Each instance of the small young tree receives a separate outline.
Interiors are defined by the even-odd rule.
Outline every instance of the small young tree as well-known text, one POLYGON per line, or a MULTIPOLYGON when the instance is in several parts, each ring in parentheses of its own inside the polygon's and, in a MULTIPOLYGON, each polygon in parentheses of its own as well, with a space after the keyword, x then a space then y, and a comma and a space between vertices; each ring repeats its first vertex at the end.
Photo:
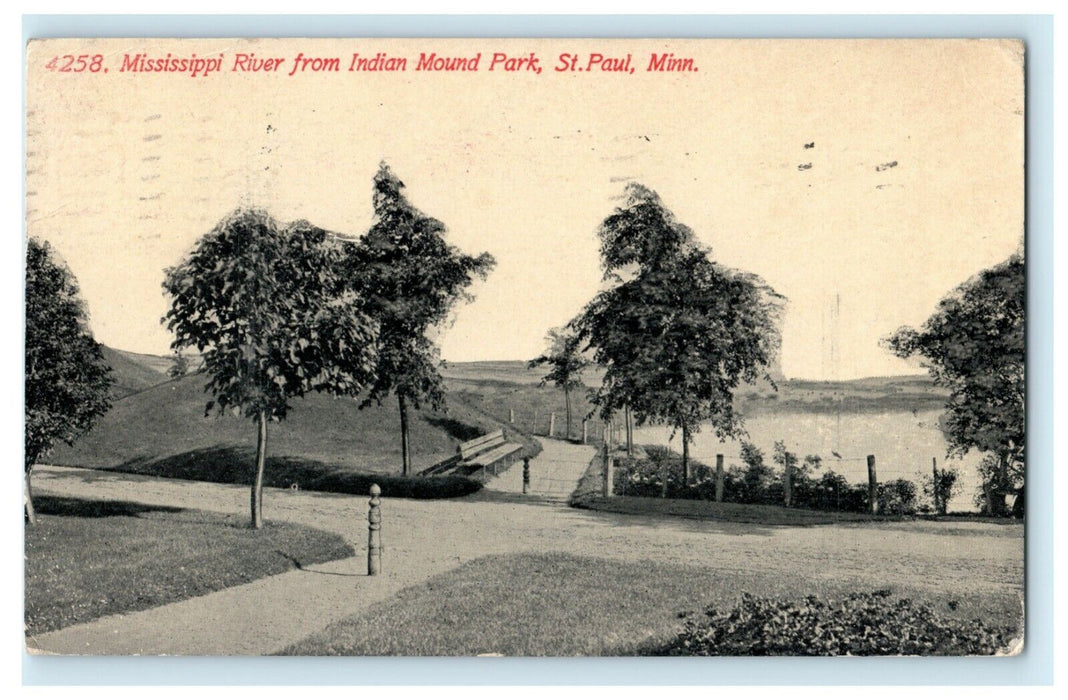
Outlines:
POLYGON ((949 501, 960 492, 959 473, 956 468, 946 469, 936 469, 933 474, 924 476, 922 482, 923 495, 930 500, 935 512, 942 515, 947 513, 949 501))
POLYGON ((171 364, 168 370, 168 376, 173 379, 178 379, 185 376, 190 371, 190 363, 188 358, 180 352, 176 351, 172 354, 171 364))
POLYGON ((918 329, 902 327, 885 341, 891 351, 901 357, 920 356, 936 384, 951 390, 941 428, 949 444, 949 455, 963 455, 973 448, 993 455, 996 461, 996 478, 989 480, 990 510, 995 515, 1006 514, 1005 495, 1022 491, 1025 459, 1025 306, 1026 280, 1022 253, 1016 253, 1003 263, 983 271, 958 287, 940 301, 937 311, 918 329))
POLYGON ((545 353, 527 363, 529 368, 535 368, 542 365, 549 365, 549 372, 541 379, 541 385, 551 382, 564 391, 566 410, 566 435, 570 440, 572 423, 572 413, 571 392, 583 386, 581 373, 591 362, 581 352, 581 338, 573 332, 565 329, 554 329, 549 331, 547 338, 549 348, 545 353))
POLYGON ((88 328, 88 318, 75 278, 68 268, 57 259, 48 243, 31 237, 27 243, 26 278, 24 483, 25 517, 30 524, 36 524, 31 483, 32 468, 59 440, 69 444, 90 429, 94 421, 110 408, 111 369, 105 362, 101 351, 88 328))
POLYGON ((261 210, 238 210, 222 220, 177 267, 167 269, 164 286, 173 303, 164 320, 175 336, 174 351, 193 346, 201 353, 209 381, 204 389, 214 397, 205 408, 206 416, 213 408, 252 418, 258 425, 256 461, 251 480, 251 527, 262 528, 262 494, 269 422, 286 418, 290 400, 312 391, 356 393, 373 378, 377 327, 339 277, 341 248, 327 232, 302 221, 283 227, 261 210))
POLYGON ((436 411, 446 408, 444 384, 439 371, 439 349, 427 334, 435 327, 444 322, 456 302, 471 299, 466 290, 477 278, 485 278, 495 263, 491 255, 467 256, 443 240, 446 228, 442 222, 425 215, 409 203, 403 193, 404 185, 383 162, 373 181, 374 224, 363 239, 346 246, 346 278, 360 299, 367 302, 368 313, 380 323, 379 348, 375 377, 360 407, 380 403, 392 393, 397 396, 401 433, 401 472, 406 475, 411 472, 408 417, 409 405, 419 408, 425 401, 436 411))
POLYGON ((710 260, 710 251, 698 245, 690 229, 675 220, 655 192, 635 183, 627 187, 625 205, 604 221, 599 230, 604 279, 614 285, 596 295, 572 325, 594 350, 594 360, 605 368, 604 382, 593 398, 605 418, 629 406, 639 426, 648 422, 669 424, 682 434, 684 477, 689 484, 689 443, 702 424, 708 422, 721 440, 738 436, 742 421, 733 408, 733 393, 739 383, 771 378, 767 372, 779 345, 778 319, 783 298, 756 276, 727 268, 710 260))

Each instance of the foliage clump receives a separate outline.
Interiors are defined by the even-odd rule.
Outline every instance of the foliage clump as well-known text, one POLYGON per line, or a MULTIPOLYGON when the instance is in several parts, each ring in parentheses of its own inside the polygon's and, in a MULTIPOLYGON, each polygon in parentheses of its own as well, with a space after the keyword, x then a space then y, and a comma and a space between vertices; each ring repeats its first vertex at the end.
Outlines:
POLYGON ((858 592, 838 601, 825 601, 816 596, 808 596, 801 602, 782 601, 743 594, 740 603, 729 612, 724 613, 709 607, 703 617, 689 617, 680 635, 660 652, 668 655, 719 656, 810 656, 993 655, 1009 646, 1009 631, 990 627, 979 619, 967 620, 940 615, 928 605, 914 603, 908 597, 892 601, 890 590, 884 589, 870 592, 858 592))
MULTIPOLYGON (((868 484, 852 484, 842 475, 830 469, 823 470, 822 459, 817 455, 808 455, 802 460, 785 450, 783 443, 777 443, 771 466, 766 463, 763 450, 743 440, 740 452, 741 464, 733 464, 723 471, 723 501, 731 503, 784 506, 784 469, 788 462, 791 469, 791 507, 822 511, 870 513, 868 484)), ((612 493, 618 496, 653 497, 710 501, 715 499, 715 468, 698 461, 690 461, 690 480, 686 479, 682 456, 663 446, 645 445, 644 456, 618 459, 612 493)), ((909 480, 899 479, 878 484, 878 513, 888 515, 915 515, 919 510, 916 485, 909 480)))
POLYGON ((949 455, 961 456, 973 449, 985 453, 990 457, 980 469, 981 485, 977 500, 990 515, 1008 515, 1006 496, 1022 494, 1024 483, 1025 448, 1026 273, 1022 252, 1017 252, 1004 262, 981 272, 955 289, 939 302, 937 310, 919 329, 904 326, 883 341, 900 358, 919 356, 935 383, 951 391, 940 426, 949 446, 949 455))
POLYGON ((30 484, 32 467, 60 441, 69 444, 89 430, 95 421, 110 408, 110 390, 114 381, 110 368, 88 326, 88 315, 75 277, 46 242, 31 237, 27 243, 26 273, 25 380, 25 415, 24 460, 26 518, 32 523, 36 521, 30 484))

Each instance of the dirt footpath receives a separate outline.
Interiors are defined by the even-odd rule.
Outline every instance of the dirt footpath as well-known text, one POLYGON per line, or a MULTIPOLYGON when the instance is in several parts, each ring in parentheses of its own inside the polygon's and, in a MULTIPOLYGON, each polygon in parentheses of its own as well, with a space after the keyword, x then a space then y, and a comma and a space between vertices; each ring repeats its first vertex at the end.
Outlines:
MULTIPOLYGON (((468 498, 444 501, 382 499, 383 576, 366 578, 367 497, 267 489, 264 496, 264 517, 301 523, 340 533, 356 545, 358 557, 288 573, 153 610, 111 617, 39 636, 29 644, 45 652, 109 654, 270 654, 411 585, 472 559, 491 554, 556 551, 623 560, 690 564, 777 576, 848 578, 873 586, 922 584, 937 588, 948 583, 962 590, 1014 592, 1023 590, 1023 531, 1019 524, 921 522, 785 527, 600 513, 567 508, 547 482, 544 493, 523 496, 514 489, 520 462, 490 487, 468 498)), ((162 479, 56 467, 35 469, 35 488, 39 493, 131 501, 242 514, 248 509, 248 487, 162 479)), ((532 473, 575 482, 594 453, 590 447, 542 439, 545 449, 532 463, 532 473)))

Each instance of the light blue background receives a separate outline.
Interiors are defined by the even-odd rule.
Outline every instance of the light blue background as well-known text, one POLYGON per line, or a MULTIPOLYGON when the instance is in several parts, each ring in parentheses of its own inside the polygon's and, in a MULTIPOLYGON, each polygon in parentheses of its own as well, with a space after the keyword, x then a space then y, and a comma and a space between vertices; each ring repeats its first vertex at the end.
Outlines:
POLYGON ((148 684, 437 684, 811 684, 815 685, 918 684, 1050 684, 1053 677, 1053 498, 1052 399, 1053 355, 1053 19, 1048 16, 768 16, 241 16, 36 15, 23 17, 24 39, 52 37, 377 37, 754 37, 1017 37, 1026 41, 1027 122, 1028 397, 1027 627, 1025 653, 1013 658, 833 659, 640 659, 190 658, 130 657, 64 658, 23 656, 23 681, 27 684, 143 685, 148 684))

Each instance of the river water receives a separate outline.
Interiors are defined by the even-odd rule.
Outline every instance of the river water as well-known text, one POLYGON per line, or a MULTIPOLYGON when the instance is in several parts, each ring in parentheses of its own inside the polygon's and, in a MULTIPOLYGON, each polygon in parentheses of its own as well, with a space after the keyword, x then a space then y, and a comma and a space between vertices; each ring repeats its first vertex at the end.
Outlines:
MULTIPOLYGON (((764 451, 765 463, 771 465, 775 441, 781 440, 800 460, 811 453, 823 458, 823 470, 832 469, 853 483, 867 483, 866 455, 875 455, 877 478, 881 481, 903 478, 915 482, 922 500, 921 478, 931 474, 932 458, 937 458, 939 468, 958 468, 960 491, 949 503, 949 511, 974 511, 973 496, 978 485, 976 470, 981 455, 973 451, 963 459, 946 459, 947 444, 937 425, 941 410, 859 413, 791 412, 760 413, 746 418, 744 426, 748 433, 748 440, 764 451)), ((739 464, 740 441, 721 442, 707 425, 694 437, 690 447, 693 458, 714 466, 716 453, 725 454, 725 466, 739 464)), ((681 452, 681 434, 669 440, 671 429, 663 426, 635 428, 635 442, 639 444, 661 444, 681 452)))

